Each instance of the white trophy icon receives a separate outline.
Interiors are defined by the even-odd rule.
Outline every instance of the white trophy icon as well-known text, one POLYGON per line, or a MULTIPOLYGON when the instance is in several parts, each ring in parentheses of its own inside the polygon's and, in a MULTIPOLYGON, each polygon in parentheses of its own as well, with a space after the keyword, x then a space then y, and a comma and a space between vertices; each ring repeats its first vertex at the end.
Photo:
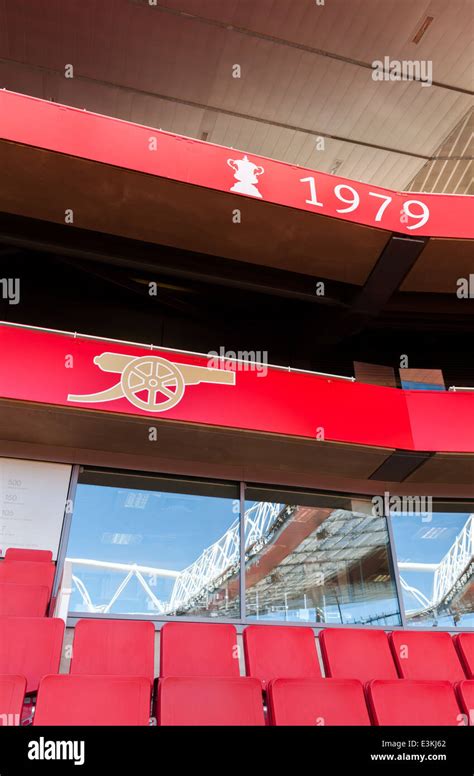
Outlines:
POLYGON ((230 159, 226 160, 228 164, 235 172, 234 176, 237 182, 231 187, 231 191, 256 197, 262 198, 261 194, 258 190, 255 184, 258 184, 258 176, 264 173, 264 168, 256 165, 250 161, 246 155, 241 159, 236 160, 230 159))

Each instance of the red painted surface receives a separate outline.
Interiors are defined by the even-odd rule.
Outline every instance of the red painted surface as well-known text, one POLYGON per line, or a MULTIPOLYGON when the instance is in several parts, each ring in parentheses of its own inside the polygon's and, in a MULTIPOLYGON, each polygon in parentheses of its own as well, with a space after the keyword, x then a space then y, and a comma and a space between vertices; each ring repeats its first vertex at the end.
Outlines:
POLYGON ((437 391, 415 391, 404 391, 414 440, 416 440, 416 449, 425 450, 437 450, 447 452, 457 450, 474 452, 474 393, 452 393, 437 391), (437 446, 441 442, 445 444, 441 447, 437 446))
MULTIPOLYGON (((228 164, 228 160, 241 160, 245 152, 230 149, 100 115, 1 90, 0 95, 0 138, 212 189, 229 192, 236 183, 233 167, 228 164), (156 138, 157 150, 150 150, 150 138, 156 138)), ((401 233, 438 237, 474 238, 473 198, 468 196, 400 193, 250 154, 248 160, 264 170, 254 178, 261 200, 401 233), (427 222, 420 226, 420 220, 406 215, 404 208, 417 215, 428 213, 427 222), (358 200, 357 206, 350 212, 340 212, 358 200), (306 178, 313 178, 315 191, 311 191, 311 183, 306 178)))
POLYGON ((108 389, 120 382, 120 373, 102 371, 93 361, 94 357, 107 353, 125 354, 131 359, 146 356, 158 356, 177 364, 207 367, 206 357, 97 340, 92 340, 0 324, 0 397, 78 408, 183 421, 317 439, 318 428, 323 428, 326 440, 406 449, 454 452, 474 452, 474 396, 456 393, 406 391, 269 368, 266 377, 255 371, 235 371, 235 385, 205 383, 188 384, 180 401, 173 407, 161 412, 150 412, 135 406, 125 397, 93 403, 67 400, 70 394, 91 394, 108 389))

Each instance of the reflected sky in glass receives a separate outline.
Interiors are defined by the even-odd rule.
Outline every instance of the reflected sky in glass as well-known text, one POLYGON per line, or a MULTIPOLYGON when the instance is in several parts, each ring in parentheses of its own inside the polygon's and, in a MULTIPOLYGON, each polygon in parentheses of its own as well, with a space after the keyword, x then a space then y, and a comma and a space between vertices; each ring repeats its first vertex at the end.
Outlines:
MULTIPOLYGON (((439 564, 447 554, 469 518, 469 513, 435 513, 431 515, 431 520, 424 519, 419 515, 407 515, 393 514, 391 518, 398 563, 439 564)), ((420 570, 401 568, 400 575, 410 587, 414 588, 431 601, 433 597, 434 570, 420 570)), ((440 610, 437 617, 427 612, 425 624, 453 625, 453 617, 450 612, 440 610)), ((408 617, 423 606, 413 593, 404 590, 404 603, 408 617)), ((465 626, 474 626, 474 614, 463 612, 461 622, 465 626)), ((418 619, 413 623, 419 626, 424 624, 422 620, 418 619)))

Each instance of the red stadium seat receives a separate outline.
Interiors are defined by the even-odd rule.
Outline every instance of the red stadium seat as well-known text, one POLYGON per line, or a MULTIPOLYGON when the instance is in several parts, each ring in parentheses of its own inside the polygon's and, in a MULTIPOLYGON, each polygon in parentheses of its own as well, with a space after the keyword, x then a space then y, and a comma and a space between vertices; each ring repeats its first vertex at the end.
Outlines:
POLYGON ((397 673, 386 634, 383 630, 355 629, 324 629, 319 636, 319 640, 326 676, 334 678, 348 678, 357 679, 363 683, 373 679, 397 679, 397 673))
POLYGON ((8 548, 5 554, 4 560, 8 562, 11 561, 22 561, 43 562, 52 563, 52 551, 48 550, 37 550, 14 548, 8 548))
POLYGON ((321 672, 317 652, 314 634, 311 628, 303 627, 250 625, 243 631, 243 638, 245 658, 248 675, 259 679, 265 688, 270 680, 280 678, 321 677, 321 672))
POLYGON ((259 681, 251 678, 168 677, 159 680, 158 701, 158 724, 164 726, 257 726, 264 725, 264 717, 262 699, 262 689, 259 681))
POLYGON ((165 624, 161 630, 160 655, 160 676, 164 677, 191 676, 240 677, 236 629, 233 625, 217 623, 183 623, 171 622, 165 624))
POLYGON ((467 677, 474 680, 474 633, 462 633, 456 635, 454 638, 455 643, 463 665, 467 677))
POLYGON ((10 583, 0 583, 0 616, 45 617, 49 598, 49 592, 46 586, 16 584, 10 583))
POLYGON ((26 680, 24 676, 16 675, 0 675, 0 726, 19 726, 20 722, 26 687, 26 680))
POLYGON ((0 583, 5 583, 46 586, 48 589, 48 595, 50 598, 55 572, 55 564, 51 562, 50 563, 33 561, 9 560, 0 563, 0 583))
POLYGON ((54 675, 43 678, 40 684, 33 725, 58 725, 73 726, 77 725, 100 726, 145 726, 149 724, 150 710, 150 686, 148 677, 104 676, 88 676, 54 675))
POLYGON ((76 625, 74 634, 73 651, 70 674, 80 675, 146 676, 152 684, 154 677, 154 652, 155 630, 153 623, 145 621, 115 620, 102 620, 82 619, 76 625))
POLYGON ((375 725, 412 726, 448 726, 460 724, 460 711, 452 685, 449 681, 399 680, 374 680, 370 682, 368 689, 369 705, 375 725))
POLYGON ((58 672, 60 663, 64 631, 64 623, 61 619, 45 618, 1 617, 0 622, 0 674, 17 674, 25 676, 27 681, 26 693, 36 692, 40 681, 44 675, 58 672))
POLYGON ((456 684, 456 691, 460 707, 462 711, 466 716, 467 725, 474 726, 474 680, 464 680, 456 684))
POLYGON ((347 679, 275 679, 268 684, 268 696, 270 719, 272 725, 295 726, 367 726, 371 724, 364 696, 364 690, 360 681, 347 679))
POLYGON ((412 631, 393 631, 389 638, 398 672, 400 677, 407 679, 459 681, 466 677, 457 654, 453 640, 448 632, 412 631))

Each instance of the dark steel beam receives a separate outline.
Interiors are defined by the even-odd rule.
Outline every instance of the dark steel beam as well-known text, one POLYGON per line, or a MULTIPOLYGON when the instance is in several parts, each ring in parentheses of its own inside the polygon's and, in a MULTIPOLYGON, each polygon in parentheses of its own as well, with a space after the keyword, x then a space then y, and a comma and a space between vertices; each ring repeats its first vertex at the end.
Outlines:
POLYGON ((375 470, 369 478, 371 480, 393 482, 402 482, 429 459, 435 454, 431 452, 415 452, 400 450, 396 450, 375 470))
POLYGON ((364 329, 371 320, 377 318, 381 312, 398 289, 416 262, 429 238, 413 238, 400 235, 393 235, 385 247, 362 288, 353 298, 350 307, 336 316, 318 337, 318 342, 330 345, 357 334, 364 329))

